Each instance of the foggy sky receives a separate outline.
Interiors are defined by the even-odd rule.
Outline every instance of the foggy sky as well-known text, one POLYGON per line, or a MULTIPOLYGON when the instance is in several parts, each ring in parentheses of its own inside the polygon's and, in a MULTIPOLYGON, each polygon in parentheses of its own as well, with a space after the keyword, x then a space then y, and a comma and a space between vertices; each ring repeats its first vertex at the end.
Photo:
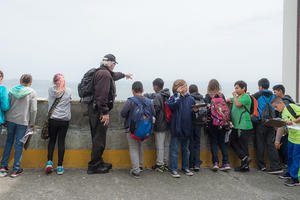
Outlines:
POLYGON ((168 80, 179 78, 204 81, 212 78, 216 78, 222 81, 234 81, 240 79, 247 81, 255 81, 262 77, 267 77, 272 80, 281 81, 282 65, 282 52, 283 0, 187 0, 183 1, 169 0, 87 0, 83 1, 69 0, 54 0, 50 1, 34 0, 18 1, 0 1, 0 68, 5 74, 5 79, 19 78, 22 73, 31 73, 34 79, 45 80, 51 79, 55 73, 63 73, 68 81, 78 81, 89 68, 98 66, 101 59, 106 53, 112 53, 116 56, 119 63, 115 71, 132 72, 136 80, 151 80, 158 77, 168 80))

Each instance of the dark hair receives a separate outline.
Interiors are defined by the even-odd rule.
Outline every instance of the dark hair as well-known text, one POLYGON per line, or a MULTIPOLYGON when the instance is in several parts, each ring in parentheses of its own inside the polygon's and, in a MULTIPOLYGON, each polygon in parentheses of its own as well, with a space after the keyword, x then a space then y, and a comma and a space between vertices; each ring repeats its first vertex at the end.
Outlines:
POLYGON ((156 86, 160 88, 161 89, 163 89, 164 85, 164 81, 160 78, 156 78, 153 82, 153 86, 156 86))
POLYGON ((239 80, 240 81, 236 81, 234 85, 234 86, 238 85, 241 89, 245 88, 245 92, 247 92, 247 83, 245 81, 239 80))
POLYGON ((137 93, 139 93, 143 92, 143 86, 142 82, 138 81, 135 81, 132 85, 132 90, 137 93))
POLYGON ((3 79, 4 75, 3 72, 0 70, 0 75, 3 79))
POLYGON ((29 74, 23 74, 20 79, 20 82, 26 84, 28 84, 32 82, 32 76, 29 74))
POLYGON ((270 84, 269 80, 267 78, 263 78, 258 81, 258 86, 260 86, 264 89, 268 89, 270 84))
POLYGON ((192 83, 189 87, 189 92, 190 94, 194 93, 198 93, 198 89, 197 85, 193 84, 192 83))
POLYGON ((284 95, 285 93, 285 88, 282 84, 278 84, 278 85, 273 86, 273 90, 280 91, 281 90, 284 95))
POLYGON ((282 98, 281 98, 277 96, 276 97, 275 96, 271 102, 271 104, 278 104, 281 100, 282 102, 282 98))

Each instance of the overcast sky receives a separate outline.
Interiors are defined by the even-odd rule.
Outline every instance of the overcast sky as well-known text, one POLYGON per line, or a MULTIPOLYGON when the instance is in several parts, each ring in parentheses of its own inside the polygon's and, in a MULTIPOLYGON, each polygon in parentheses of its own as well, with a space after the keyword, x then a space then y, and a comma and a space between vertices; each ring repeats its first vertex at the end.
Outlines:
POLYGON ((65 74, 67 81, 79 81, 85 71, 92 67, 97 67, 102 57, 109 52, 115 54, 119 63, 115 71, 129 72, 133 73, 136 80, 151 80, 157 77, 161 77, 167 80, 182 78, 189 80, 206 81, 214 77, 222 81, 234 81, 240 79, 248 81, 255 81, 262 77, 266 77, 276 81, 281 81, 282 53, 283 1, 279 0, 158 0, 55 0, 48 1, 35 0, 10 0, 0 2, 0 68, 5 74, 5 79, 19 78, 22 73, 31 73, 34 79, 49 80, 58 72, 65 74))

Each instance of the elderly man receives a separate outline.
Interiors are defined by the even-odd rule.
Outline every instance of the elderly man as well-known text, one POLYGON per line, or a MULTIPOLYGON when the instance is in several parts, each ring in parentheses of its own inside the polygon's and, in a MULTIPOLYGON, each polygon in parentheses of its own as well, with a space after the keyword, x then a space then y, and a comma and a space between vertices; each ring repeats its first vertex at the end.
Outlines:
POLYGON ((99 69, 95 72, 94 79, 94 101, 88 105, 88 111, 90 127, 91 128, 92 144, 91 160, 88 164, 87 174, 95 174, 108 173, 111 168, 112 168, 112 164, 108 163, 104 163, 102 156, 105 149, 106 141, 106 135, 109 122, 109 111, 113 108, 114 100, 116 95, 116 91, 115 82, 116 81, 125 77, 128 79, 132 79, 132 74, 124 74, 120 72, 113 72, 115 65, 118 64, 114 55, 110 54, 104 56, 99 69))

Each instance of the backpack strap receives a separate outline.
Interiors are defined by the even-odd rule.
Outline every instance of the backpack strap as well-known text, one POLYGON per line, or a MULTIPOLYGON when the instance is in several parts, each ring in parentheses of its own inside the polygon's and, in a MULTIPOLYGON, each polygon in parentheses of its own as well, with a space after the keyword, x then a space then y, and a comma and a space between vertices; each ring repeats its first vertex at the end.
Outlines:
POLYGON ((286 106, 290 114, 296 119, 300 117, 300 115, 297 116, 297 115, 293 109, 290 105, 288 105, 286 106))

